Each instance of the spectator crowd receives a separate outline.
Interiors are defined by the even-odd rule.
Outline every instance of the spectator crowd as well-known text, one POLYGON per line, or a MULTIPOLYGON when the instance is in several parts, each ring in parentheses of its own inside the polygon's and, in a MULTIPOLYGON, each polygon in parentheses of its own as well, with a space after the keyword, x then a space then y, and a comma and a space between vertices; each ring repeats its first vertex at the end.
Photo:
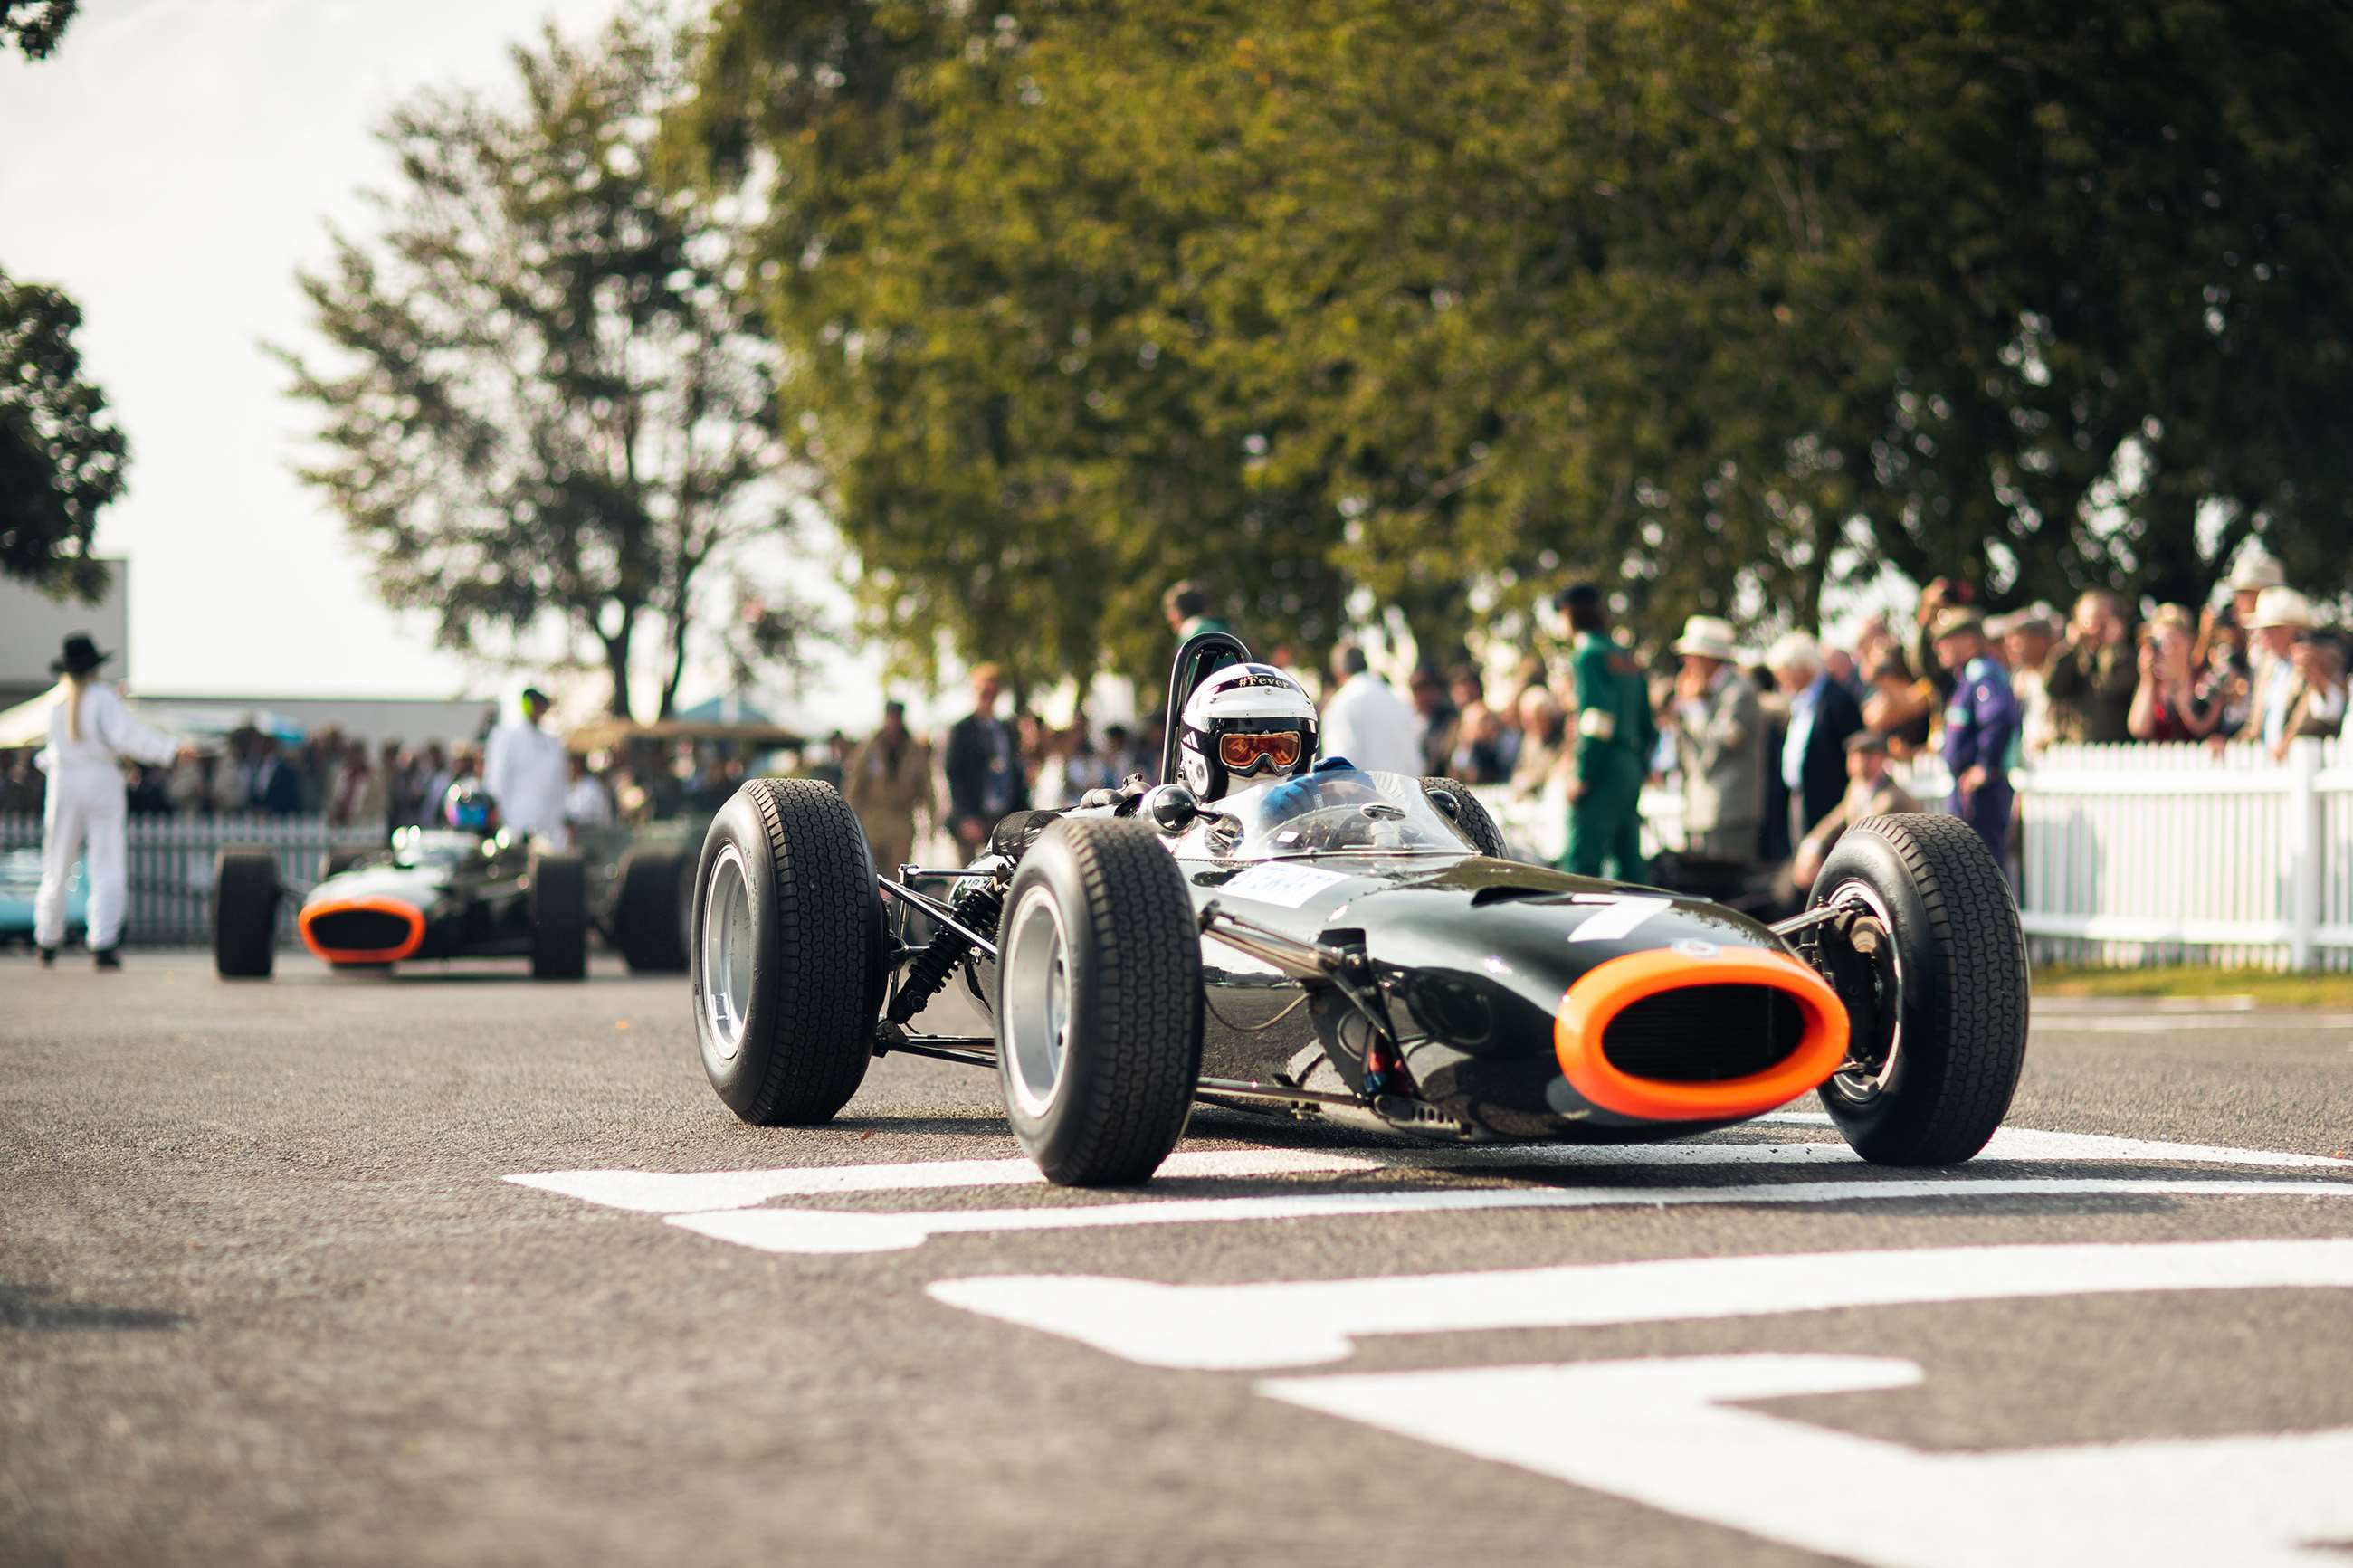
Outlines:
MULTIPOLYGON (((1564 592, 1547 643, 1504 667, 1421 661, 1393 683, 1358 645, 1341 643, 1324 672, 1308 671, 1281 642, 1266 654, 1318 698, 1324 751, 1371 769, 1451 777, 1565 811, 1570 869, 1642 878, 1636 814, 1645 786, 1680 805, 1678 870, 1716 888, 1772 879, 1786 895, 1809 884, 1845 825, 1882 811, 1944 808, 1963 817, 2003 857, 2012 826, 2011 775, 2053 742, 2188 742, 2254 748, 2280 760, 2297 738, 2338 734, 2347 725, 2347 646, 2267 556, 2247 555, 2211 607, 2133 606, 2105 589, 2084 593, 2064 616, 2047 604, 1984 616, 1955 581, 1931 582, 1909 616, 1872 615, 1838 640, 1795 631, 1749 658, 1727 621, 1697 616, 1654 661, 1610 634, 1598 589, 1564 592), (1941 757, 1951 793, 1923 803, 1904 789, 1901 764, 1941 757)), ((1008 707, 1003 671, 985 664, 971 673, 971 710, 944 731, 936 758, 893 703, 881 730, 860 744, 838 735, 820 775, 838 779, 866 824, 881 865, 900 864, 932 823, 971 853, 1007 811, 1074 804, 1087 790, 1135 774, 1156 783, 1166 715, 1095 729, 1082 711, 1062 726, 1008 707)), ((1198 589, 1179 584, 1164 602, 1173 637, 1228 628, 1198 589)))
MULTIPOLYGON (((1564 591, 1540 646, 1499 664, 1424 662, 1386 674, 1359 645, 1342 642, 1319 673, 1278 641, 1265 654, 1318 699, 1324 752, 1370 768, 1500 788, 1527 810, 1562 813, 1568 869, 1644 879, 1637 813, 1645 788, 1679 805, 1678 868, 1715 886, 1776 875, 1784 892, 1808 884, 1844 825, 1878 811, 1939 805, 1966 818, 2000 856, 2011 827, 2010 774, 2054 742, 2188 742, 2254 748, 2280 759, 2297 738, 2337 734, 2347 726, 2347 647, 2268 557, 2248 554, 2211 607, 2132 606, 2104 589, 2083 593, 2064 616, 2045 604, 1984 617, 1956 582, 1932 581, 1909 616, 1873 615, 1839 640, 1793 631, 1751 658, 1726 621, 1694 616, 1668 647, 1648 659, 1610 630, 1603 595, 1591 585, 1564 591), (1944 799, 1915 803, 1890 766, 1939 755, 1952 789, 1944 799)), ((797 771, 839 785, 864 822, 880 867, 905 864, 934 830, 970 855, 1008 811, 1064 805, 1135 774, 1157 783, 1166 715, 1096 727, 1082 710, 1060 725, 1008 704, 1005 672, 987 663, 970 672, 971 709, 934 742, 912 730, 898 701, 862 742, 835 731, 797 771)), ((129 796, 133 814, 316 816, 341 828, 429 822, 450 782, 483 770, 480 744, 367 744, 330 729, 290 742, 250 727, 136 776, 129 796)), ((638 742, 616 754, 570 757, 560 810, 568 827, 588 827, 714 809, 746 775, 750 762, 730 744, 638 742)), ((39 813, 44 782, 28 752, 0 753, 0 815, 39 813)), ((1173 637, 1228 628, 1200 589, 1179 584, 1163 602, 1173 637)))

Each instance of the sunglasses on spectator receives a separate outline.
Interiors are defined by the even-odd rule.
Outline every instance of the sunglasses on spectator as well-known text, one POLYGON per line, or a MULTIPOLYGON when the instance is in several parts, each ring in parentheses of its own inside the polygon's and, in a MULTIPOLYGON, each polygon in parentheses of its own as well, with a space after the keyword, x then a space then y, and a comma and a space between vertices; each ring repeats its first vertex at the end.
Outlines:
POLYGON ((1229 769, 1241 771, 1250 769, 1261 760, 1270 760, 1279 768, 1289 769, 1300 760, 1303 738, 1295 731, 1281 731, 1262 733, 1232 732, 1221 736, 1219 742, 1220 759, 1229 769))

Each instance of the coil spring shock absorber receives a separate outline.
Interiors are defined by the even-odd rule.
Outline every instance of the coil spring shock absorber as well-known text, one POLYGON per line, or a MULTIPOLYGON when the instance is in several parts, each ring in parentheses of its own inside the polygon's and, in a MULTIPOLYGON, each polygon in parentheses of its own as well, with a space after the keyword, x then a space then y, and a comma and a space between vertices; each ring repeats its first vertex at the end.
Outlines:
MULTIPOLYGON (((974 942, 963 933, 944 926, 908 966, 887 1015, 887 1023, 903 1028, 944 985, 957 964, 973 950, 974 942)), ((991 881, 972 881, 950 900, 950 907, 962 924, 994 939, 1004 900, 1002 891, 991 881)))

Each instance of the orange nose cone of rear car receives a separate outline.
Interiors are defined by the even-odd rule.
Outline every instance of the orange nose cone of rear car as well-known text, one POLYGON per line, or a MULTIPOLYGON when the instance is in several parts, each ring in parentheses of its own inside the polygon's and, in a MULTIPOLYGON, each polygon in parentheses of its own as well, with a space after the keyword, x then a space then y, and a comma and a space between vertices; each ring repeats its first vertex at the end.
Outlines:
POLYGON ((298 929, 309 951, 326 962, 372 963, 397 962, 413 954, 422 943, 427 925, 422 910, 402 900, 380 897, 362 897, 306 904, 298 914, 298 929))
POLYGON ((1589 1103, 1609 1113, 1655 1121, 1716 1121, 1753 1116, 1788 1102, 1828 1079, 1845 1058, 1849 1029, 1844 1007, 1826 980, 1790 956, 1760 949, 1724 948, 1704 952, 1669 948, 1630 953, 1599 964, 1569 987, 1556 1010, 1556 1053, 1567 1084, 1589 1103))

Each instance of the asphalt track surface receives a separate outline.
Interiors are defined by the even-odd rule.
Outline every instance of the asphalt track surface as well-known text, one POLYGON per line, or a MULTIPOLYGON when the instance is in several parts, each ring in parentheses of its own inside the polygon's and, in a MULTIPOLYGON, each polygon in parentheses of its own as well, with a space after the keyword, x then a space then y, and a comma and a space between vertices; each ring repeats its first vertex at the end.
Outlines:
POLYGON ((691 1049, 685 984, 598 971, 587 984, 534 985, 496 964, 348 979, 290 959, 274 984, 223 984, 200 955, 135 955, 121 976, 0 959, 0 1563, 2344 1563, 2353 1542, 2353 1017, 2046 1005, 2011 1122, 2021 1132, 1963 1172, 1883 1173, 1846 1157, 1818 1121, 1785 1120, 1678 1150, 1420 1158, 1410 1146, 1205 1111, 1181 1150, 1184 1171, 1139 1192, 1066 1194, 1024 1180, 988 1075, 891 1058, 832 1126, 773 1131, 739 1125, 706 1087, 691 1049))

